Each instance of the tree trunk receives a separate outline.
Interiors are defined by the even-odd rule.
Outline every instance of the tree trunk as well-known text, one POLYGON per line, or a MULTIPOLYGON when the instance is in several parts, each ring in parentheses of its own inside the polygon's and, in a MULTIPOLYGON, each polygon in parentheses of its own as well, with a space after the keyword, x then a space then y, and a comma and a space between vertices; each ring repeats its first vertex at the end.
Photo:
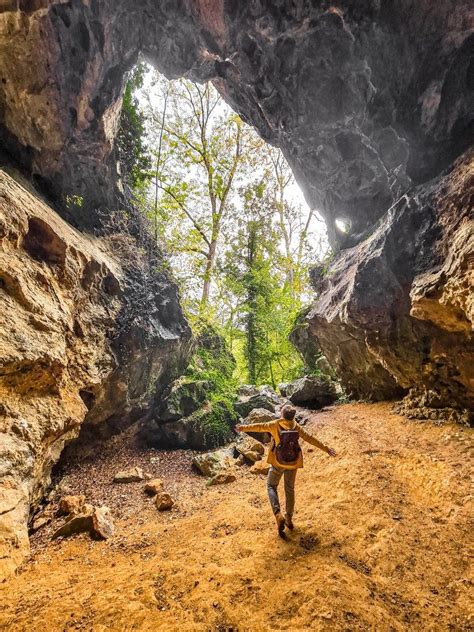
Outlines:
POLYGON ((201 314, 205 309, 208 302, 210 290, 211 280, 215 265, 217 250, 217 239, 214 239, 210 244, 208 253, 206 258, 206 262, 202 295, 200 304, 200 308, 201 314))
POLYGON ((246 326, 246 351, 248 366, 249 382, 254 385, 257 380, 256 359, 257 361, 257 293, 253 276, 254 263, 257 245, 257 237, 256 228, 253 222, 250 222, 248 226, 248 244, 247 263, 249 279, 247 290, 247 296, 248 312, 246 326))

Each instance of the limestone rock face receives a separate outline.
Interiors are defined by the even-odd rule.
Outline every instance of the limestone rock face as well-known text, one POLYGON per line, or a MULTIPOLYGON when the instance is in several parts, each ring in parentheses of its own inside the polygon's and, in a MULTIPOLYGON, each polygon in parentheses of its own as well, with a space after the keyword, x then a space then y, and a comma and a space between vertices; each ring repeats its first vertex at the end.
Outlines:
POLYGON ((292 403, 314 409, 318 409, 331 404, 335 402, 338 397, 334 382, 314 376, 306 376, 286 385, 285 391, 285 395, 292 403))
MULTIPOLYGON (((50 474, 64 447, 79 435, 81 426, 98 435, 104 426, 131 423, 155 396, 158 381, 164 383, 184 361, 190 330, 181 315, 174 287, 161 278, 162 292, 155 294, 147 312, 143 310, 139 320, 131 320, 122 313, 130 298, 130 279, 112 238, 100 240, 77 232, 51 209, 5 172, 0 171, 0 573, 3 577, 16 567, 28 550, 27 523, 30 508, 38 503, 50 481, 50 474)), ((133 280, 136 288, 142 283, 138 272, 133 280)))
POLYGON ((439 0, 435 3, 402 0, 394 5, 375 1, 343 0, 333 5, 305 0, 289 3, 260 0, 250 2, 119 0, 80 2, 5 0, 0 10, 0 56, 1 64, 0 119, 1 139, 10 152, 58 197, 79 194, 85 201, 74 220, 83 225, 98 222, 92 209, 117 201, 116 166, 113 145, 122 94, 123 74, 135 63, 139 50, 170 77, 186 75, 201 80, 212 80, 230 104, 270 142, 282 147, 310 201, 325 215, 332 242, 348 241, 334 226, 338 217, 351 223, 350 241, 354 244, 410 185, 427 181, 469 146, 472 120, 471 7, 465 0, 439 0))
POLYGON ((319 282, 318 289, 319 296, 307 318, 311 330, 338 373, 350 394, 371 399, 382 399, 401 394, 411 388, 412 407, 416 408, 416 399, 429 400, 422 405, 433 408, 456 407, 463 409, 474 409, 474 375, 472 327, 473 323, 473 280, 472 257, 474 242, 474 223, 472 218, 474 169, 471 152, 467 152, 449 173, 409 192, 398 201, 378 223, 369 237, 355 247, 341 251, 319 282))

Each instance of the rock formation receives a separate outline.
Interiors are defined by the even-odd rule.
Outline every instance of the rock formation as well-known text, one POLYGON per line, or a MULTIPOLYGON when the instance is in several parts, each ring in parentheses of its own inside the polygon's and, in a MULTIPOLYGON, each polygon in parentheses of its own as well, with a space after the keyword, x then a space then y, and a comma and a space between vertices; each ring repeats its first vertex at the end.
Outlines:
POLYGON ((332 242, 348 240, 334 228, 336 218, 346 219, 351 226, 350 241, 356 242, 410 185, 428 181, 470 145, 472 126, 472 11, 468 0, 440 0, 434 3, 402 0, 395 5, 377 0, 325 2, 256 0, 250 3, 195 0, 164 2, 117 0, 78 2, 8 0, 2 3, 0 18, 0 51, 1 67, 0 124, 2 140, 12 154, 56 196, 84 195, 83 211, 76 220, 84 224, 98 221, 91 209, 116 202, 115 158, 112 150, 124 74, 136 61, 139 50, 171 78, 186 74, 198 80, 212 79, 227 101, 270 142, 281 146, 309 200, 326 217, 332 242))
MULTIPOLYGON (((124 201, 113 148, 125 74, 141 52, 170 78, 185 75, 196 80, 212 80, 232 107, 268 141, 282 148, 309 202, 321 211, 337 254, 318 282, 318 299, 307 319, 309 328, 330 363, 337 367, 346 386, 355 395, 379 398, 398 395, 412 387, 415 405, 472 407, 472 307, 469 280, 471 244, 468 147, 472 140, 473 66, 472 4, 467 0, 381 2, 376 0, 226 2, 222 0, 137 1, 125 0, 4 0, 0 6, 0 141, 8 161, 14 161, 59 208, 63 217, 81 230, 100 227, 105 211, 112 212, 124 201), (337 231, 337 219, 345 221, 348 233, 337 231)), ((165 275, 150 275, 145 285, 120 256, 112 257, 106 243, 78 234, 21 188, 2 175, 3 240, 8 256, 2 267, 2 326, 8 333, 2 342, 3 427, 7 431, 3 464, 7 479, 2 507, 4 556, 13 552, 17 562, 25 546, 26 531, 13 526, 25 522, 28 502, 40 496, 51 466, 65 443, 77 435, 81 419, 119 424, 139 414, 179 360, 189 333, 178 308, 175 290, 165 275)))
POLYGON ((356 246, 341 251, 335 258, 328 270, 316 283, 318 298, 307 316, 310 330, 332 362, 350 394, 371 399, 381 399, 402 394, 404 389, 411 389, 403 410, 419 418, 452 419, 451 407, 458 410, 457 418, 469 422, 474 405, 474 374, 472 328, 474 313, 472 256, 474 243, 474 224, 472 219, 474 172, 472 156, 469 152, 457 162, 449 173, 411 190, 393 205, 374 227, 372 234, 356 246))
POLYGON ((137 244, 122 235, 99 239, 81 234, 70 226, 36 196, 4 172, 0 170, 0 308, 2 333, 0 345, 0 577, 9 573, 21 560, 28 549, 27 522, 30 508, 40 500, 49 483, 51 470, 65 446, 78 436, 82 424, 94 437, 103 432, 104 425, 121 428, 144 413, 157 391, 184 364, 190 333, 179 309, 175 288, 166 277, 140 278, 140 267, 132 280, 119 246, 137 248, 137 244), (128 303, 140 288, 146 290, 148 303, 138 318, 128 303))

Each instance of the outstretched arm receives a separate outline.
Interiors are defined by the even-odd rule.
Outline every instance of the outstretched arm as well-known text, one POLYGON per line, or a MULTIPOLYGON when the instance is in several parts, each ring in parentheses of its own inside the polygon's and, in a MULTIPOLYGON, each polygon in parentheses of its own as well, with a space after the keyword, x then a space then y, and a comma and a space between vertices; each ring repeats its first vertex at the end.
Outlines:
POLYGON ((272 424, 272 422, 264 422, 266 423, 246 424, 248 425, 240 424, 235 425, 235 431, 240 432, 270 432, 270 427, 272 424))
POLYGON ((331 456, 335 456, 336 454, 335 450, 327 446, 321 442, 312 435, 304 430, 300 425, 299 428, 299 433, 301 438, 312 445, 320 449, 326 453, 331 456))

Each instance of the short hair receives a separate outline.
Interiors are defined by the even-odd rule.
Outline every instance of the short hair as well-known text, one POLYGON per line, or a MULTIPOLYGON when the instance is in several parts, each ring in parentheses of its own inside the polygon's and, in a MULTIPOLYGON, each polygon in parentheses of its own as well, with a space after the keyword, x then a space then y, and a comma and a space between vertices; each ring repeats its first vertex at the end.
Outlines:
POLYGON ((293 406, 289 405, 286 405, 282 408, 281 413, 284 419, 290 421, 294 419, 296 414, 296 410, 293 406))

